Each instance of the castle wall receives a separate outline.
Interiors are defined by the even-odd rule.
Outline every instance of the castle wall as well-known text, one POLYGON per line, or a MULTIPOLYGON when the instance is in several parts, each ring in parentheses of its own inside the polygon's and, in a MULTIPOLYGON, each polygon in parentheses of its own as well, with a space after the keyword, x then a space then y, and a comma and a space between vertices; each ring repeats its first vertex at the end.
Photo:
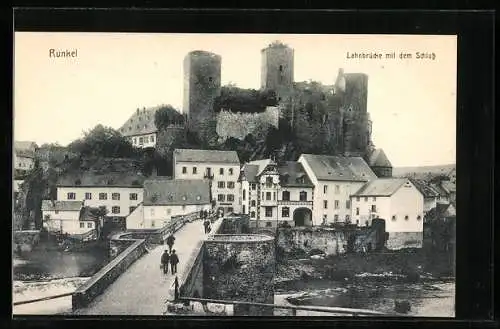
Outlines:
POLYGON ((249 134, 256 136, 265 135, 269 127, 272 126, 278 128, 280 111, 278 107, 268 107, 265 112, 257 113, 235 113, 228 111, 220 111, 217 115, 217 124, 216 131, 221 140, 225 140, 231 137, 242 140, 249 134))

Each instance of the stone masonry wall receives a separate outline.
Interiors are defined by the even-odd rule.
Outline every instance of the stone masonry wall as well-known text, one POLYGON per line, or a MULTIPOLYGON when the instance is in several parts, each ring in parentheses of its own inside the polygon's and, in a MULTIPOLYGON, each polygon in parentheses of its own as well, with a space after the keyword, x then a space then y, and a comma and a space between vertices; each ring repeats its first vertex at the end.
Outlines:
POLYGON ((339 231, 332 228, 312 227, 314 228, 296 228, 280 228, 278 231, 278 246, 282 248, 285 253, 289 253, 294 249, 301 249, 308 253, 314 249, 318 249, 329 255, 334 255, 346 253, 349 233, 346 231, 339 231))
POLYGON ((279 116, 280 111, 278 107, 268 107, 265 112, 259 113, 235 113, 228 111, 222 111, 217 114, 217 124, 216 131, 221 140, 225 140, 231 137, 242 140, 249 134, 256 136, 262 136, 267 134, 268 128, 271 126, 278 128, 279 116))
POLYGON ((423 232, 390 232, 386 245, 388 249, 396 250, 406 248, 422 248, 423 244, 423 232))
MULTIPOLYGON (((246 241, 241 239, 225 241, 210 240, 206 241, 203 260, 204 278, 204 298, 219 299, 274 304, 274 292, 273 281, 275 273, 275 244, 274 239, 267 237, 246 241)), ((256 316, 273 315, 273 310, 265 307, 234 305, 234 315, 251 315, 256 316)))

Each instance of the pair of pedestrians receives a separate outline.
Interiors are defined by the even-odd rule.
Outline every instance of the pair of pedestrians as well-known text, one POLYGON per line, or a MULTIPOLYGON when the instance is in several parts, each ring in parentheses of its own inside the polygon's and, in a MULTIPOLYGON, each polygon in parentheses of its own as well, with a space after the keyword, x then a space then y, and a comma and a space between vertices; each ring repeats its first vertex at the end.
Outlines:
POLYGON ((177 272, 177 264, 179 263, 179 259, 175 249, 169 254, 169 251, 165 250, 161 258, 161 263, 163 270, 164 274, 168 274, 168 269, 170 263, 170 265, 172 274, 176 274, 177 272))

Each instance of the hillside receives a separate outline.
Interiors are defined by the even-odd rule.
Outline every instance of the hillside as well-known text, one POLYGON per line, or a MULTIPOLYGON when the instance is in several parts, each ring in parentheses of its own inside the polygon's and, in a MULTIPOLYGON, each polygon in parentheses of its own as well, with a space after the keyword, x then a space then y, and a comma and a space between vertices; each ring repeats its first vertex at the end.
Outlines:
POLYGON ((449 164, 445 165, 428 166, 406 167, 393 167, 393 176, 398 177, 409 175, 415 176, 417 178, 424 178, 428 175, 446 175, 457 166, 454 164, 449 164))

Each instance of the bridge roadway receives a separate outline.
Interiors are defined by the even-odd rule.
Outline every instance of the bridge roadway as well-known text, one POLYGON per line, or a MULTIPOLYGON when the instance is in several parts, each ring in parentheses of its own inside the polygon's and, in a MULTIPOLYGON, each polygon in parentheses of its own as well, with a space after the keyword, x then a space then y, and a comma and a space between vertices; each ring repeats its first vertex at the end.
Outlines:
MULTIPOLYGON (((165 245, 156 247, 136 261, 109 286, 102 295, 98 296, 89 306, 83 309, 76 310, 73 314, 80 315, 161 315, 165 310, 165 301, 173 298, 170 287, 173 283, 175 276, 169 272, 166 276, 160 267, 160 261, 163 251, 169 247, 165 245)), ((186 224, 174 234, 176 238, 173 248, 179 256, 178 273, 179 277, 186 269, 186 262, 196 246, 198 241, 203 240, 205 236, 202 221, 198 220, 186 224)))

